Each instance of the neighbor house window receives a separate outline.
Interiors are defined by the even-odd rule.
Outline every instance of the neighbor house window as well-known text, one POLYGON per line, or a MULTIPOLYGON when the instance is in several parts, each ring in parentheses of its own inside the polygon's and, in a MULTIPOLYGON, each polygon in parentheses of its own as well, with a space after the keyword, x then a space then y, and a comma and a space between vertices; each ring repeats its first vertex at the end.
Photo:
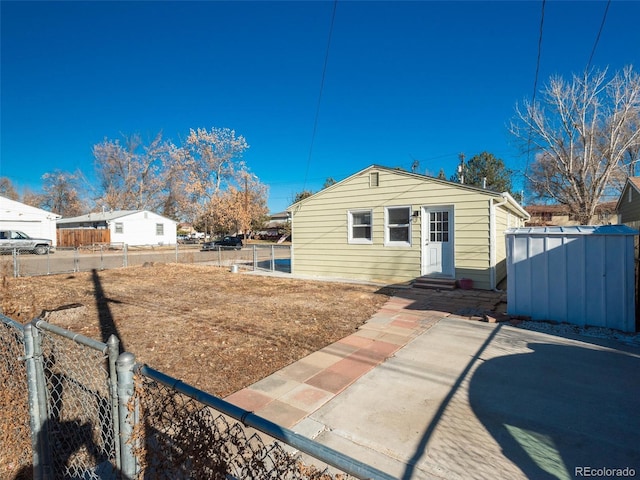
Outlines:
POLYGON ((120 234, 124 233, 123 232, 123 223, 121 222, 116 222, 115 225, 115 233, 120 234))
POLYGON ((348 242, 352 244, 372 244, 372 210, 355 210, 348 212, 348 242))
POLYGON ((164 224, 160 223, 156 224, 156 235, 162 236, 163 234, 164 236, 164 224))
POLYGON ((410 205, 405 207, 387 207, 385 210, 385 244, 393 246, 411 246, 411 209, 410 205))

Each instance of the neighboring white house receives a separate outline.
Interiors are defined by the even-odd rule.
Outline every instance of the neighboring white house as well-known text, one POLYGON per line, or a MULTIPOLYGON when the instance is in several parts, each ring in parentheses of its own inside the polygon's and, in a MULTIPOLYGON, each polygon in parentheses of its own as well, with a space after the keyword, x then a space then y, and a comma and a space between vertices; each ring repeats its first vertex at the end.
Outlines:
POLYGON ((147 245, 175 245, 177 241, 177 222, 147 210, 138 210, 134 211, 111 211, 94 213, 58 220, 57 225, 59 229, 108 229, 110 233, 110 243, 120 243, 134 246, 147 245))
POLYGON ((19 230, 34 238, 43 238, 50 239, 54 248, 56 245, 56 220, 61 218, 61 216, 2 196, 0 196, 0 229, 7 230, 19 230))

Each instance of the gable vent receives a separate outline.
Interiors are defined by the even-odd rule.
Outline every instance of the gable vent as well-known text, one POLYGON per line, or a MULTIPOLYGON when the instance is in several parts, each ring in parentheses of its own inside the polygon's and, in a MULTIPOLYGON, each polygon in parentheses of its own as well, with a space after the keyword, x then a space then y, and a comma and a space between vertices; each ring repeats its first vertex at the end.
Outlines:
POLYGON ((379 186, 379 173, 377 172, 372 172, 371 171, 369 181, 370 179, 370 187, 375 187, 379 186))

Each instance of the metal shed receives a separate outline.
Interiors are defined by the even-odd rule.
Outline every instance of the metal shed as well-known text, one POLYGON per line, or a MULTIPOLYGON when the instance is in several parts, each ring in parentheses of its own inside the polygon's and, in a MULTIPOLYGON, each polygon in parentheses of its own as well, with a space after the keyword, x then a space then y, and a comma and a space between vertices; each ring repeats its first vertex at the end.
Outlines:
POLYGON ((635 331, 635 302, 634 237, 639 232, 624 225, 599 226, 538 227, 509 229, 506 233, 507 251, 507 298, 509 314, 528 316, 535 320, 552 320, 574 324, 606 327, 628 332, 635 331))

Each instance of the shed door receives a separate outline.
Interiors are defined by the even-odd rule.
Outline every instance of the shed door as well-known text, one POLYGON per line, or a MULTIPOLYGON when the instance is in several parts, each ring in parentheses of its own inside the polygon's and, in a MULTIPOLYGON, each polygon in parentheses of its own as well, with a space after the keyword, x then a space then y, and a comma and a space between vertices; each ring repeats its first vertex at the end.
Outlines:
POLYGON ((453 206, 447 206, 445 207, 423 207, 422 236, 423 241, 422 252, 422 275, 430 275, 454 277, 453 246, 453 206))

